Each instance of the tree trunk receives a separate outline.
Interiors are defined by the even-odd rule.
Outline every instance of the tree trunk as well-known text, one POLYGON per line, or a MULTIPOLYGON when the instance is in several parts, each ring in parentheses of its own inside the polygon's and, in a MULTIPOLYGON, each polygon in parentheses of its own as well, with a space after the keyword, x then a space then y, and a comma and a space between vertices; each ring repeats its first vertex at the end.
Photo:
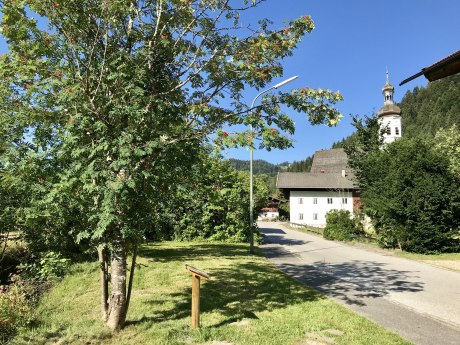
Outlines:
POLYGON ((136 261, 137 255, 137 245, 135 245, 133 250, 131 266, 130 271, 127 294, 125 312, 125 320, 128 311, 130 302, 132 287, 134 274, 135 272, 136 261))
POLYGON ((109 304, 107 321, 106 323, 108 327, 114 330, 118 330, 124 328, 125 319, 126 297, 126 251, 121 240, 115 242, 112 250, 111 261, 111 281, 112 289, 109 300, 109 304))
POLYGON ((103 321, 105 322, 107 321, 108 305, 108 269, 106 251, 102 248, 98 248, 98 252, 100 276, 100 280, 101 302, 101 316, 103 321))

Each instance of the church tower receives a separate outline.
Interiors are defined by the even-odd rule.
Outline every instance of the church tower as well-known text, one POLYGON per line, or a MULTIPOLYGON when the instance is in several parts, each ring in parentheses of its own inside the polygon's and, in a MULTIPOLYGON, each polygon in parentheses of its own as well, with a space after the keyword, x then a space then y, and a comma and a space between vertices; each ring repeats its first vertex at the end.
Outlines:
POLYGON ((386 75, 386 83, 382 89, 382 92, 384 96, 384 105, 378 112, 378 116, 380 127, 380 129, 384 131, 383 134, 384 144, 390 143, 396 140, 401 137, 402 133, 401 116, 401 109, 396 105, 395 105, 393 100, 394 88, 389 82, 388 69, 386 75))

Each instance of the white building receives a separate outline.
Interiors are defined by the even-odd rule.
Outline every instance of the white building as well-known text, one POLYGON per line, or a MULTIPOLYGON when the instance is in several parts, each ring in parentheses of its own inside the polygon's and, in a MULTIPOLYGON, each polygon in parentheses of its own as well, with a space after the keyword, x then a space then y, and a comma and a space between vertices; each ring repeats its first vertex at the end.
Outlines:
POLYGON ((276 219, 279 217, 279 213, 278 208, 272 208, 268 207, 266 208, 262 208, 260 212, 259 211, 258 219, 256 220, 260 221, 267 220, 276 219))
POLYGON ((326 213, 333 209, 342 209, 347 210, 353 213, 353 210, 360 207, 360 200, 358 191, 351 179, 352 175, 347 165, 347 156, 343 149, 334 149, 330 150, 317 151, 314 156, 311 171, 310 173, 278 173, 277 186, 283 193, 290 203, 290 223, 295 224, 322 227, 326 226, 326 213))
POLYGON ((393 96, 394 92, 394 87, 390 84, 387 70, 386 77, 386 83, 382 89, 382 92, 384 96, 384 106, 379 110, 378 115, 379 122, 383 135, 384 144, 387 144, 393 142, 402 136, 401 114, 401 110, 398 106, 394 104, 393 96))

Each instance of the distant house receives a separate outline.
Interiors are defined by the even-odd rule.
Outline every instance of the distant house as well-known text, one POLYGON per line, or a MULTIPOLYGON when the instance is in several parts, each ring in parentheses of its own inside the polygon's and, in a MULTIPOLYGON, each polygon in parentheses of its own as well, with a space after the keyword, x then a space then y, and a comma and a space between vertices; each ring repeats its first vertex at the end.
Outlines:
POLYGON ((258 220, 264 221, 263 220, 275 219, 279 217, 279 213, 278 208, 272 208, 266 207, 268 208, 262 208, 259 213, 258 218, 258 220))
POLYGON ((333 209, 343 209, 352 212, 360 207, 360 199, 358 189, 352 180, 352 173, 347 165, 348 159, 346 154, 343 149, 333 149, 329 150, 317 151, 314 156, 310 173, 297 173, 279 172, 277 179, 277 186, 281 191, 286 199, 290 201, 290 223, 295 224, 322 227, 326 225, 326 213, 333 209))
POLYGON ((269 199, 269 203, 266 207, 261 209, 258 216, 258 220, 268 220, 277 219, 279 216, 279 203, 280 201, 272 195, 269 199))

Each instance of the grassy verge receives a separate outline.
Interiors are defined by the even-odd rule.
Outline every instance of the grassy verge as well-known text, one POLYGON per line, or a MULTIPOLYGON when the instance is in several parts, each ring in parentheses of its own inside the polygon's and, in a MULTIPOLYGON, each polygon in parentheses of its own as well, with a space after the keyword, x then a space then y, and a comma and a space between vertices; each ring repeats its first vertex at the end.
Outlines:
POLYGON ((460 253, 446 253, 434 255, 426 255, 420 254, 410 253, 399 251, 395 251, 395 254, 401 257, 407 258, 408 259, 420 261, 433 265, 449 269, 451 270, 460 271, 460 253))
POLYGON ((305 225, 301 225, 293 226, 288 223, 287 223, 283 226, 285 226, 289 229, 298 231, 306 233, 318 235, 322 237, 323 236, 324 228, 316 227, 305 225))
POLYGON ((178 243, 165 243, 142 247, 139 262, 141 266, 134 279, 134 290, 126 329, 113 333, 104 328, 99 319, 97 263, 76 264, 68 276, 44 296, 37 310, 39 318, 33 328, 23 330, 13 343, 20 344, 197 344, 227 345, 236 344, 288 344, 299 345, 319 344, 410 344, 398 336, 361 317, 286 276, 269 264, 267 260, 259 256, 248 256, 247 245, 240 244, 178 243), (202 329, 192 331, 190 324, 191 277, 185 270, 186 263, 208 272, 212 280, 202 283, 201 293, 202 329))

